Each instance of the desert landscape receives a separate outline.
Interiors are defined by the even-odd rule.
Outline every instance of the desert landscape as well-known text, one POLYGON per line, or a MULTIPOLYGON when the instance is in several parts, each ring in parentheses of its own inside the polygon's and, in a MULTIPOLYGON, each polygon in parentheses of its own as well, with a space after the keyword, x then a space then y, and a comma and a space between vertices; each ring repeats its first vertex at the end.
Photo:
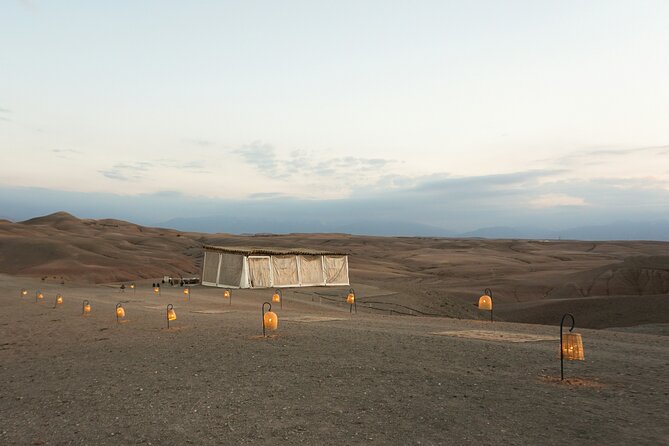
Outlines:
POLYGON ((669 444, 665 413, 669 394, 669 303, 669 242, 606 242, 369 237, 334 234, 250 235, 204 234, 145 227, 122 221, 79 219, 63 212, 18 223, 0 222, 0 320, 1 444, 470 444, 669 444), (163 284, 159 295, 150 286, 165 276, 199 276, 204 245, 331 249, 349 251, 351 286, 356 292, 357 314, 345 302, 349 287, 285 288, 282 308, 272 306, 279 318, 279 328, 262 337, 261 304, 271 299, 272 289, 232 290, 232 299, 225 299, 221 289, 193 285, 189 299, 180 287, 163 284), (565 312, 572 313, 584 343, 585 361, 565 361, 565 381, 560 381, 559 322, 565 312), (485 288, 493 290, 495 322, 474 305, 485 288), (167 329, 166 305, 173 304, 177 317, 167 329), (118 323, 113 309, 121 302, 127 315, 118 323), (91 315, 82 317, 83 299, 91 302, 91 315), (62 294, 64 303, 55 306, 55 295, 62 294))

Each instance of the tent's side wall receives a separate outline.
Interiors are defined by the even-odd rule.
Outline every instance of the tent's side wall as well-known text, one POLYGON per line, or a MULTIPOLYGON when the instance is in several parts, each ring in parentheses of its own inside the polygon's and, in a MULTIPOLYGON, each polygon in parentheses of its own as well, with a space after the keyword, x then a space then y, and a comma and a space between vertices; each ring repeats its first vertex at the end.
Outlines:
POLYGON ((245 257, 237 254, 223 253, 212 251, 205 251, 203 266, 202 281, 202 285, 221 287, 239 288, 242 284, 245 257))
POLYGON ((202 277, 201 281, 203 285, 213 286, 217 286, 218 272, 219 271, 220 253, 212 251, 205 251, 204 256, 202 277))
POLYGON ((315 254, 311 255, 305 254, 296 255, 292 254, 270 255, 249 255, 205 250, 202 277, 202 284, 209 286, 239 288, 254 288, 316 286, 340 286, 349 285, 348 256, 342 255, 315 254))

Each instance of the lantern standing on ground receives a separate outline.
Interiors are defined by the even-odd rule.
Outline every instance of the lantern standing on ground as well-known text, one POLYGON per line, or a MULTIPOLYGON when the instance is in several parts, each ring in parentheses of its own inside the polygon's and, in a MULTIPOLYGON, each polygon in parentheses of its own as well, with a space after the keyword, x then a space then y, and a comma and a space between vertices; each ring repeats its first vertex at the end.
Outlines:
POLYGON ((89 301, 87 300, 83 300, 82 305, 82 314, 83 316, 87 316, 90 315, 91 310, 91 306, 89 301))
POLYGON ((36 291, 35 300, 35 302, 39 302, 37 301, 40 300, 44 298, 44 294, 40 291, 36 291))
POLYGON ((116 311, 117 323, 120 323, 120 319, 124 318, 125 316, 125 312, 123 307, 121 303, 117 303, 116 306, 116 311))
POLYGON ((561 380, 564 380, 563 365, 563 359, 572 360, 584 360, 584 353, 581 334, 577 333, 571 333, 575 325, 575 321, 573 315, 567 312, 562 318, 560 325, 560 350, 561 372, 561 380), (570 317, 572 323, 568 333, 563 333, 563 325, 566 317, 570 317))
POLYGON ((493 320, 493 310, 492 291, 490 288, 486 288, 483 295, 479 298, 478 307, 481 310, 486 310, 490 311, 490 317, 491 323, 493 320))
POLYGON ((185 287, 183 291, 184 295, 186 295, 188 299, 189 302, 190 300, 190 289, 189 287, 185 287))
POLYGON ((158 286, 154 286, 153 288, 154 294, 159 294, 160 291, 160 287, 158 286))
POLYGON ((131 290, 132 289, 133 290, 133 294, 135 294, 135 287, 136 289, 135 283, 131 283, 129 286, 131 290))
POLYGON ((55 308, 63 303, 63 298, 61 294, 57 294, 55 299, 54 308, 55 308))
POLYGON ((262 308, 262 319, 263 337, 267 336, 266 335, 266 330, 276 330, 278 327, 278 317, 275 313, 271 311, 271 303, 267 302, 264 302, 262 308), (265 306, 269 306, 267 312, 265 310, 265 306))
POLYGON ((354 305, 355 307, 355 311, 357 315, 357 305, 355 297, 355 293, 353 288, 350 288, 347 298, 347 302, 350 306, 350 313, 354 312, 353 311, 354 305))
POLYGON ((283 300, 282 292, 280 289, 276 289, 272 297, 272 302, 275 303, 280 303, 280 307, 282 310, 282 306, 283 300))
POLYGON ((229 305, 231 305, 232 301, 231 295, 232 295, 231 291, 230 289, 226 289, 223 294, 224 298, 228 298, 229 300, 229 305))
POLYGON ((167 327, 169 330, 169 325, 170 321, 176 320, 176 314, 172 304, 168 304, 167 307, 167 312, 166 316, 167 320, 167 327))
POLYGON ((28 292, 27 289, 23 288, 25 289, 21 289, 20 296, 22 297, 27 296, 28 292))

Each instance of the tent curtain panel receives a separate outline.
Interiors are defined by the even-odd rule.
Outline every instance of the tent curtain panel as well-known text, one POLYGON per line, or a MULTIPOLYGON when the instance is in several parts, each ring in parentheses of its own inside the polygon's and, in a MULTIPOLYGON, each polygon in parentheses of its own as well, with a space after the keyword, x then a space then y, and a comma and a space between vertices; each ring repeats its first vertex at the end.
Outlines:
POLYGON ((302 285, 324 285, 325 283, 323 272, 323 266, 322 257, 318 255, 302 255, 300 258, 300 272, 302 285))
POLYGON ((203 270, 202 281, 216 284, 217 278, 219 263, 219 253, 209 252, 205 252, 204 265, 203 270))
POLYGON ((250 286, 253 288, 266 288, 271 286, 270 258, 250 257, 248 259, 250 286))
POLYGON ((222 253, 221 255, 219 279, 218 280, 218 285, 239 286, 240 284, 243 266, 243 256, 232 254, 222 253))
POLYGON ((327 284, 348 284, 349 280, 348 275, 346 257, 344 256, 324 256, 325 271, 327 284))
POLYGON ((271 256, 273 272, 273 285, 280 286, 287 286, 294 285, 298 287, 299 283, 297 261, 297 257, 293 255, 288 255, 284 256, 271 256))

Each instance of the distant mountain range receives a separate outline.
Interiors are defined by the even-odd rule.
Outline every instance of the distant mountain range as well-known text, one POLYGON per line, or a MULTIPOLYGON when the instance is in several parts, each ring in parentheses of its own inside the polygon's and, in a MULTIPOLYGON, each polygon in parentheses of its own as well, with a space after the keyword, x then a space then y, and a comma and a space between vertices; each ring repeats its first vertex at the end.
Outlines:
POLYGON ((617 240, 650 240, 669 241, 669 220, 646 222, 619 221, 604 225, 578 226, 565 228, 560 230, 553 230, 537 227, 515 227, 507 226, 487 227, 467 232, 450 231, 436 226, 404 221, 372 220, 353 220, 349 222, 326 222, 314 220, 291 221, 268 218, 263 220, 236 218, 221 216, 210 216, 206 217, 177 218, 156 224, 183 231, 242 234, 267 233, 283 234, 290 233, 343 233, 361 235, 392 236, 463 237, 529 239, 617 240))

